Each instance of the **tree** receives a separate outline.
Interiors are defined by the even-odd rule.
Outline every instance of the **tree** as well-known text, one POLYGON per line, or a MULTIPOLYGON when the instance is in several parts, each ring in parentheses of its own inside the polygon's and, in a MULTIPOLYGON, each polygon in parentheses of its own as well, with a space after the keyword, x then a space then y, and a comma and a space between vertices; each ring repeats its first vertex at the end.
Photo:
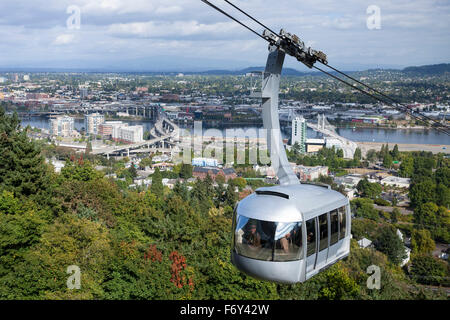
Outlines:
POLYGON ((156 168, 154 173, 152 176, 152 182, 150 190, 153 193, 158 197, 163 197, 164 193, 164 187, 162 181, 162 176, 160 171, 159 168, 156 168))
POLYGON ((393 149, 391 155, 392 153, 392 156, 394 160, 398 160, 400 155, 399 149, 397 144, 396 144, 393 149))
POLYGON ((90 181, 101 178, 103 175, 93 167, 92 163, 88 161, 83 161, 81 158, 77 161, 66 161, 65 166, 61 170, 61 176, 66 180, 71 181, 75 180, 80 181, 86 181, 84 182, 90 181))
POLYGON ((450 187, 447 187, 445 184, 441 183, 437 185, 436 190, 436 204, 441 206, 448 207, 450 206, 450 187))
POLYGON ((431 256, 427 255, 420 255, 416 256, 413 256, 411 260, 411 267, 410 272, 412 277, 415 281, 423 284, 438 285, 444 284, 448 285, 449 283, 446 277, 446 267, 444 263, 439 261, 431 256))
POLYGON ((41 150, 37 145, 27 137, 27 130, 22 130, 20 126, 20 122, 16 114, 10 116, 6 115, 4 110, 0 107, 0 187, 11 191, 16 195, 30 196, 42 201, 48 197, 51 191, 49 168, 45 163, 43 158, 40 154, 41 150))
POLYGON ((367 180, 367 178, 363 178, 365 179, 359 181, 357 185, 357 189, 361 196, 366 197, 371 199, 375 199, 379 197, 381 195, 382 189, 380 184, 376 183, 372 183, 367 180))
POLYGON ((226 190, 225 195, 225 200, 224 204, 227 206, 229 206, 233 209, 238 199, 238 197, 234 189, 236 188, 230 184, 229 184, 226 190))
POLYGON ((429 202, 435 202, 436 192, 436 186, 434 182, 431 178, 425 177, 418 182, 413 183, 410 187, 409 193, 409 197, 411 201, 411 205, 414 207, 418 207, 422 204, 429 202))
POLYGON ((398 236, 394 228, 389 226, 384 226, 380 231, 380 233, 374 242, 375 248, 380 251, 387 255, 390 261, 397 265, 401 263, 401 261, 407 257, 405 250, 404 244, 398 236))
POLYGON ((144 158, 140 161, 139 166, 140 169, 143 170, 147 167, 150 167, 152 164, 152 159, 151 157, 147 157, 145 158, 144 158))
POLYGON ((397 223, 399 218, 400 218, 401 214, 400 210, 398 208, 394 208, 392 212, 391 213, 391 219, 392 223, 397 223))
POLYGON ((412 176, 414 172, 414 158, 411 156, 406 156, 402 161, 400 165, 399 172, 400 176, 406 178, 408 178, 412 176))
POLYGON ((370 162, 375 162, 378 158, 376 150, 372 149, 370 149, 366 154, 366 159, 370 162))
POLYGON ((325 281, 326 285, 322 287, 319 291, 319 299, 328 300, 339 300, 355 298, 359 295, 359 288, 355 280, 351 278, 341 265, 338 266, 329 270, 325 274, 325 281))
POLYGON ((89 155, 92 151, 92 143, 89 141, 88 141, 86 146, 85 153, 87 155, 89 155))
POLYGON ((128 169, 129 174, 132 179, 134 179, 138 176, 136 168, 134 164, 135 163, 131 163, 130 167, 128 169))
POLYGON ((192 173, 193 169, 191 164, 185 164, 183 163, 181 167, 180 174, 180 178, 184 179, 188 179, 192 177, 192 173))
POLYGON ((246 180, 244 178, 238 177, 234 179, 233 179, 230 184, 231 184, 238 187, 240 189, 238 190, 243 190, 247 184, 246 180))
POLYGON ((388 153, 388 155, 387 153, 383 159, 383 166, 386 168, 391 168, 393 160, 392 156, 388 153))
POLYGON ((414 253, 423 254, 428 254, 432 252, 435 248, 435 243, 431 237, 431 235, 429 231, 425 229, 415 229, 412 231, 411 238, 411 247, 414 252, 414 253))
POLYGON ((356 215, 354 216, 370 219, 375 221, 379 221, 379 216, 378 211, 374 208, 372 200, 364 198, 358 198, 351 200, 351 204, 352 212, 356 215))
POLYGON ((359 162, 362 158, 362 153, 360 148, 358 148, 360 147, 356 148, 354 155, 353 159, 354 157, 354 161, 355 160, 359 162))

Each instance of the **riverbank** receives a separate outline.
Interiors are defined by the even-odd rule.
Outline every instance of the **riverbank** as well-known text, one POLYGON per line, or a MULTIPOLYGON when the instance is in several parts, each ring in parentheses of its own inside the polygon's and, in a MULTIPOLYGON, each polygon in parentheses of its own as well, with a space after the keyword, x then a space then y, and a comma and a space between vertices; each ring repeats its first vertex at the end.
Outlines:
MULTIPOLYGON (((450 154, 450 145, 434 144, 405 144, 397 143, 399 151, 411 152, 412 151, 424 151, 431 152, 435 154, 440 153, 445 153, 450 154)), ((375 142, 355 142, 362 151, 364 157, 368 151, 373 149, 380 152, 382 145, 387 143, 375 142)), ((389 143, 389 148, 392 150, 396 143, 389 143)))

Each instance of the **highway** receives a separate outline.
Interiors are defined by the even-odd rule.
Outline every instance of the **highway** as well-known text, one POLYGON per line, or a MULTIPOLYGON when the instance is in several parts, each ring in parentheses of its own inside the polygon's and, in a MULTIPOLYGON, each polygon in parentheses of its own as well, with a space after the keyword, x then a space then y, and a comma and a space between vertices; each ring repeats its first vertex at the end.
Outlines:
POLYGON ((146 140, 138 143, 122 145, 120 146, 105 147, 97 148, 93 149, 91 153, 95 155, 102 154, 108 155, 114 153, 123 151, 127 151, 141 148, 146 146, 150 150, 150 146, 171 139, 179 137, 179 127, 166 118, 162 118, 157 121, 151 131, 151 135, 156 138, 150 140, 146 140), (163 124, 164 120, 167 124, 173 128, 173 130, 167 133, 163 128, 163 124))

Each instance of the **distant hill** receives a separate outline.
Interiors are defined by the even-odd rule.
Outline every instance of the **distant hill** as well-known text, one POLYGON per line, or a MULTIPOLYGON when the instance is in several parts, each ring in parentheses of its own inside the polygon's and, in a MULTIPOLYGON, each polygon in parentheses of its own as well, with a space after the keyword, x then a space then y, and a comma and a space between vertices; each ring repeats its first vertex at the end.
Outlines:
POLYGON ((409 74, 422 75, 441 75, 446 73, 450 73, 450 63, 444 63, 442 64, 428 65, 422 66, 418 66, 408 67, 402 70, 404 72, 409 74))
MULTIPOLYGON (((244 75, 248 73, 255 72, 260 72, 264 71, 265 67, 260 66, 258 67, 249 67, 244 69, 231 71, 233 70, 211 70, 200 72, 187 72, 184 74, 192 74, 213 75, 244 75)), ((310 74, 308 73, 304 73, 292 68, 283 68, 282 74, 284 75, 291 76, 300 76, 310 74)))
MULTIPOLYGON (((397 72, 404 73, 415 76, 436 75, 450 74, 450 63, 444 64, 429 65, 419 66, 413 66, 405 68, 401 70, 397 69, 372 69, 364 71, 343 71, 347 73, 376 72, 391 71, 397 72)), ((197 72, 185 73, 188 74, 216 75, 243 75, 247 73, 258 71, 264 71, 265 67, 260 66, 258 67, 249 67, 244 69, 231 71, 232 70, 212 70, 201 72, 197 72)), ((296 76, 315 75, 319 74, 316 72, 302 72, 292 68, 283 68, 283 75, 288 76, 296 76)))

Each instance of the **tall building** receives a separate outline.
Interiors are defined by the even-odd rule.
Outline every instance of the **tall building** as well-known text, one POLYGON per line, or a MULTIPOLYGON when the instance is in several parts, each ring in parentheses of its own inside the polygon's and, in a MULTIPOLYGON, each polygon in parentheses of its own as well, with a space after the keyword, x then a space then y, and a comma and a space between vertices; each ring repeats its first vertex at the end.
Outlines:
POLYGON ((292 130, 291 143, 292 147, 296 142, 300 145, 300 152, 305 154, 306 150, 306 143, 307 127, 306 120, 302 117, 295 117, 292 121, 292 130))
POLYGON ((88 88, 82 87, 80 89, 80 99, 86 99, 84 98, 88 97, 88 88))
POLYGON ((98 128, 100 124, 102 124, 105 122, 104 117, 104 115, 97 113, 93 113, 95 114, 86 114, 85 117, 84 124, 86 132, 87 135, 94 134, 99 134, 98 128))
POLYGON ((50 120, 50 134, 57 136, 63 137, 67 137, 72 136, 72 135, 74 131, 74 118, 67 116, 58 116, 58 117, 51 119, 50 120))

